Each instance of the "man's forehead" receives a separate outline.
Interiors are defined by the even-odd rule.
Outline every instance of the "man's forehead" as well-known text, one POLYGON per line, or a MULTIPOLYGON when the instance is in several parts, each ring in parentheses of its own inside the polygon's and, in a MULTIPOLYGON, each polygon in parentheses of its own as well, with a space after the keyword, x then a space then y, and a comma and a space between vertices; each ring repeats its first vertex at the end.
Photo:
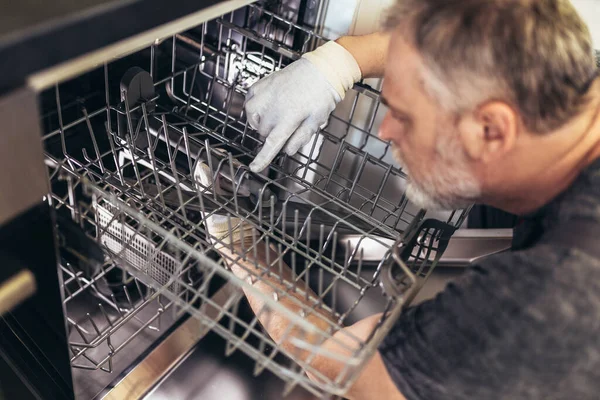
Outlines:
POLYGON ((424 84, 420 66, 422 65, 421 58, 416 50, 396 31, 392 37, 385 68, 383 87, 384 92, 387 92, 389 96, 394 96, 404 94, 411 93, 424 88, 424 84))

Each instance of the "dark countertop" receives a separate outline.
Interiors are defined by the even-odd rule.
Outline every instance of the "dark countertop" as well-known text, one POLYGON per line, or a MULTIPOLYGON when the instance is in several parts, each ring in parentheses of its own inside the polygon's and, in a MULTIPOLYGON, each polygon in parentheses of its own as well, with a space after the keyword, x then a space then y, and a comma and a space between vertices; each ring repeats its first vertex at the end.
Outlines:
POLYGON ((22 85, 29 74, 55 65, 104 46, 114 43, 138 33, 157 27, 171 21, 221 2, 224 0, 48 0, 18 0, 13 2, 5 2, 0 11, 0 94, 22 85))

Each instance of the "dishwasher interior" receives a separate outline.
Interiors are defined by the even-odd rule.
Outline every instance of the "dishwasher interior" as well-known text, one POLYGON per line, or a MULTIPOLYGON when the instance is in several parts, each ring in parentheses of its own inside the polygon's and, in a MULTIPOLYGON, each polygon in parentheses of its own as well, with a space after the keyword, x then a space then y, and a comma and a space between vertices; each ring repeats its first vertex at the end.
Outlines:
MULTIPOLYGON (((459 210, 434 220, 402 195, 406 176, 393 162, 390 145, 376 137, 376 125, 385 111, 376 88, 358 83, 332 115, 328 126, 295 156, 280 155, 267 170, 253 175, 247 166, 264 140, 246 123, 243 108, 246 91, 257 80, 281 68, 324 42, 317 28, 322 11, 317 2, 262 2, 251 4, 103 64, 86 73, 45 90, 40 96, 43 139, 51 191, 46 200, 54 209, 71 364, 75 381, 87 381, 85 387, 76 387, 78 399, 95 397, 140 355, 187 317, 197 321, 194 329, 210 331, 225 341, 227 356, 240 351, 253 360, 255 376, 267 369, 284 381, 283 395, 300 386, 317 396, 343 395, 403 307, 410 302, 441 256, 452 233, 462 224, 467 211, 459 210), (258 238, 280 254, 248 282, 237 278, 217 252, 202 220, 208 215, 225 215, 241 219, 244 226, 254 228, 254 247, 258 238), (279 312, 289 320, 289 340, 309 354, 301 359, 269 337, 254 314, 248 312, 244 290, 261 296, 252 283, 262 280, 273 286, 270 276, 280 277, 273 298, 265 297, 262 312, 279 312), (362 317, 360 311, 370 292, 381 296, 380 323, 368 338, 345 337, 345 355, 323 353, 318 345, 336 339, 333 334, 362 317), (310 361, 316 357, 328 357, 347 365, 337 377, 324 376, 310 361), (200 162, 208 165, 216 183, 204 186, 194 177, 200 162), (284 263, 292 267, 293 278, 285 279, 277 273, 284 263), (322 326, 310 323, 306 316, 327 315, 322 326), (363 260, 365 250, 382 255, 377 262, 363 260), (290 310, 280 304, 283 297, 295 303, 300 311, 290 310)), ((240 259, 249 255, 253 246, 235 253, 240 259)))

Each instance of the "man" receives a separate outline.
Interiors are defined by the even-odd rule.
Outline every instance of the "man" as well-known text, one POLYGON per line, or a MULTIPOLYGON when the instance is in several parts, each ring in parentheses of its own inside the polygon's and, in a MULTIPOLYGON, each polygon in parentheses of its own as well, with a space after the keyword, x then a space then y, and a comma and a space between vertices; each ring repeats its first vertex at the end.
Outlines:
MULTIPOLYGON (((514 251, 486 258, 433 299, 406 310, 349 392, 350 399, 598 399, 600 390, 600 253, 560 234, 561 230, 585 236, 572 230, 574 221, 584 220, 597 227, 600 223, 600 92, 589 32, 568 0, 400 0, 390 11, 385 33, 353 38, 347 37, 326 45, 256 84, 249 93, 246 108, 248 120, 267 140, 250 168, 262 171, 280 150, 293 154, 326 122, 329 114, 357 79, 384 74, 383 98, 389 110, 378 135, 393 144, 395 157, 410 177, 408 195, 412 201, 426 208, 458 208, 474 202, 485 203, 522 216, 523 221, 515 233, 514 251)), ((239 244, 248 239, 247 229, 236 228, 234 234, 215 219, 208 222, 215 237, 239 244)), ((259 320, 278 343, 288 321, 273 315, 259 320)), ((366 337, 378 319, 376 315, 344 329, 359 337, 366 337)), ((245 280, 254 265, 240 260, 231 270, 245 280)), ((335 375, 339 364, 313 362, 324 375, 335 375)), ((258 310, 261 300, 247 294, 252 308, 258 310)), ((209 175, 199 173, 198 180, 209 185, 209 175)), ((271 289, 257 282, 258 288, 268 294, 271 289)), ((275 257, 266 250, 257 258, 275 257)), ((218 246, 226 256, 230 248, 218 246)))

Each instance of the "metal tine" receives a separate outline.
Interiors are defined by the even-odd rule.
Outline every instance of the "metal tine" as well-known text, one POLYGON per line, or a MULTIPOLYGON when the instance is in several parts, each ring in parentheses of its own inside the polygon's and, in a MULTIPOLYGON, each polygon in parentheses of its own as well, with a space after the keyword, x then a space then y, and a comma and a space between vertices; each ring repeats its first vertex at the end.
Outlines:
MULTIPOLYGON (((337 221, 334 225, 331 231, 327 236, 324 243, 322 248, 322 252, 324 252, 331 242, 333 242, 332 246, 336 246, 336 244, 337 244, 335 240, 331 241, 334 237, 334 235, 337 240, 337 234, 336 230, 338 225, 341 221, 337 221)), ((330 260, 330 264, 333 266, 332 262, 334 262, 335 257, 335 247, 333 247, 332 256, 329 260, 330 260)), ((322 259, 319 260, 322 261, 322 259)))
MULTIPOLYGON (((211 269, 210 271, 202 270, 202 282, 197 289, 190 290, 193 295, 191 299, 188 303, 191 304, 195 303, 199 298, 203 300, 208 297, 208 290, 213 277, 216 273, 216 269, 211 269)), ((196 268, 198 267, 193 267, 196 268)))
POLYGON ((115 147, 114 138, 111 132, 110 123, 110 117, 106 123, 105 121, 105 130, 107 137, 111 150, 113 156, 113 160, 115 164, 115 168, 120 181, 121 185, 125 186, 125 182, 124 178, 122 174, 122 167, 120 164, 118 155, 115 147))
POLYGON ((98 303, 98 306, 101 312, 106 320, 108 324, 108 325, 112 327, 113 325, 111 321, 102 304, 100 303, 98 303))
MULTIPOLYGON (((233 163, 234 165, 233 157, 231 153, 232 152, 227 152, 229 164, 230 174, 230 176, 233 184, 234 183, 235 171, 234 173, 233 163)), ((237 193, 237 188, 238 190, 237 186, 234 190, 235 190, 234 197, 233 195, 235 211, 238 215, 240 213, 238 204, 237 193)))
POLYGON ((340 277, 336 275, 333 279, 331 293, 332 297, 331 304, 331 309, 334 316, 337 312, 337 307, 336 309, 337 301, 337 295, 340 277))
POLYGON ((84 329, 78 325, 80 324, 74 323, 74 326, 77 331, 85 344, 89 345, 90 342, 89 341, 86 337, 84 332, 82 330, 84 329))
POLYGON ((145 301, 146 300, 146 296, 140 286, 139 281, 136 277, 134 280, 136 287, 141 299, 145 301))
POLYGON ((282 41, 284 43, 286 43, 289 36, 292 32, 293 30, 293 26, 291 25, 289 25, 288 29, 284 35, 282 41))
POLYGON ((257 251, 258 244, 257 240, 258 242, 257 236, 256 227, 253 226, 252 229, 252 243, 253 259, 255 263, 258 258, 258 249, 257 251))
MULTIPOLYGON (((355 259, 359 250, 362 250, 361 244, 364 240, 368 238, 367 236, 363 235, 362 235, 360 239, 356 242, 356 246, 353 247, 350 254, 346 257, 348 260, 348 264, 350 264, 353 259, 355 259)), ((351 248, 351 242, 350 239, 347 243, 348 248, 351 248)), ((347 267, 346 270, 347 272, 347 267)))
POLYGON ((399 224, 404 213, 405 208, 408 204, 408 199, 405 194, 403 194, 398 205, 396 209, 398 212, 393 226, 395 227, 399 224))
POLYGON ((124 315, 121 310, 122 309, 118 306, 118 302, 117 302, 114 294, 112 293, 110 294, 111 300, 112 300, 116 310, 121 318, 125 316, 124 315))
MULTIPOLYGON (((357 127, 353 126, 353 121, 360 95, 358 93, 354 92, 354 96, 352 101, 352 105, 347 118, 343 118, 342 120, 346 125, 346 132, 342 139, 346 139, 350 132, 350 129, 353 128, 357 129, 357 127)), ((359 129, 359 130, 364 132, 364 131, 359 129)))
POLYGON ((295 291, 296 293, 298 288, 297 284, 297 280, 296 263, 296 252, 292 252, 291 255, 291 262, 292 278, 292 282, 291 282, 294 293, 295 291))
POLYGON ((338 319, 338 325, 342 325, 345 320, 348 316, 360 303, 364 297, 369 288, 370 287, 366 286, 359 291, 359 295, 358 297, 350 307, 342 314, 340 316, 338 319))
POLYGON ((69 175, 66 180, 67 181, 68 193, 68 197, 71 213, 71 217, 75 222, 79 222, 79 216, 78 209, 76 206, 76 200, 73 181, 73 176, 69 175))
POLYGON ((201 35, 200 42, 200 47, 199 51, 200 51, 199 55, 200 57, 201 61, 204 55, 204 50, 205 34, 206 36, 208 31, 207 28, 207 22, 204 22, 202 25, 201 35))
POLYGON ((190 142, 189 133, 188 135, 187 127, 184 126, 182 129, 183 137, 183 142, 185 146, 185 151, 188 161, 188 166, 190 170, 190 175, 194 173, 194 171, 192 168, 193 164, 192 157, 191 158, 192 151, 190 148, 190 142))
POLYGON ((278 274, 280 282, 282 285, 284 281, 283 276, 283 256, 284 254, 281 243, 277 243, 278 255, 278 274))
MULTIPOLYGON (((235 343, 232 338, 237 338, 234 332, 236 324, 236 320, 233 318, 229 318, 229 330, 231 333, 231 339, 228 339, 226 344, 225 355, 228 357, 238 348, 239 344, 242 339, 240 337, 235 343)), ((239 310, 239 306, 241 301, 236 301, 232 306, 232 311, 231 311, 233 315, 237 315, 239 310)), ((240 299, 241 300, 241 296, 240 299)))
MULTIPOLYGON (((167 309, 165 305, 163 303, 163 295, 161 294, 160 293, 157 297, 157 303, 159 306, 157 312, 161 313, 165 311, 167 309)), ((160 318, 158 320, 157 329, 159 332, 162 328, 162 319, 160 318)))
MULTIPOLYGON (((334 313, 336 312, 337 298, 337 289, 339 285, 339 281, 341 276, 345 276, 347 274, 349 263, 349 257, 350 249, 349 251, 351 245, 349 239, 345 250, 344 263, 342 271, 340 275, 336 275, 333 279, 332 288, 332 303, 331 308, 334 313)), ((332 257, 333 261, 336 257, 332 257)))
POLYGON ((81 353, 81 357, 82 356, 93 366, 85 365, 77 365, 78 368, 89 370, 97 370, 99 366, 98 367, 98 363, 85 353, 81 353))
POLYGON ((217 65, 216 71, 215 75, 218 76, 221 59, 220 55, 222 51, 223 43, 223 26, 220 24, 219 28, 218 41, 217 40, 218 46, 217 44, 218 49, 216 65, 217 65))
MULTIPOLYGON (((131 154, 131 159, 133 168, 137 179, 137 183, 140 191, 145 198, 145 193, 143 187, 140 173, 137 164, 135 150, 135 143, 137 139, 136 132, 133 128, 133 125, 128 101, 124 101, 125 107, 126 117, 129 133, 126 137, 126 141, 131 154)), ((126 94, 128 90, 124 89, 125 94, 125 98, 127 98, 126 94)))
POLYGON ((231 214, 227 214, 228 235, 229 247, 231 252, 234 253, 233 238, 233 232, 231 220, 231 214))
POLYGON ((348 194, 347 198, 349 203, 358 183, 361 177, 368 159, 367 156, 368 158, 367 152, 363 153, 362 161, 361 161, 357 171, 354 174, 355 178, 354 178, 352 186, 348 194))
MULTIPOLYGON (((187 97, 186 103, 184 109, 184 115, 186 115, 187 116, 189 108, 191 103, 191 99, 196 79, 199 68, 193 68, 193 72, 192 77, 189 93, 187 97)), ((204 57, 203 56, 202 52, 203 54, 202 46, 198 57, 198 64, 202 62, 204 57)), ((186 73, 187 75, 187 71, 186 69, 186 73)))
POLYGON ((337 239, 338 235, 337 231, 333 231, 333 235, 332 252, 330 264, 331 265, 331 269, 334 270, 336 264, 335 264, 337 245, 337 239))
POLYGON ((101 332, 92 318, 90 314, 91 313, 86 313, 86 316, 92 325, 98 337, 101 336, 101 332))
POLYGON ((103 66, 104 84, 105 90, 106 116, 106 122, 107 130, 111 132, 111 122, 110 111, 111 113, 110 104, 110 93, 109 80, 108 67, 108 63, 104 62, 103 66))
POLYGON ((371 209, 368 213, 372 216, 378 203, 384 188, 384 187, 388 186, 386 184, 392 170, 392 165, 389 165, 385 172, 380 185, 374 199, 373 200, 371 204, 371 209))
MULTIPOLYGON (((259 362, 260 364, 260 357, 255 358, 255 366, 253 369, 253 376, 257 376, 264 370, 264 366, 263 368, 258 368, 260 367, 259 362)), ((258 349, 259 354, 263 355, 265 351, 266 343, 266 339, 265 339, 261 337, 259 342, 258 349)))
POLYGON ((298 228, 299 222, 299 210, 295 208, 294 215, 294 224, 293 241, 292 246, 297 249, 297 245, 299 238, 299 232, 298 228))
POLYGON ((302 227, 297 234, 298 239, 296 242, 297 244, 300 243, 300 237, 305 236, 306 238, 306 248, 308 253, 310 249, 311 222, 312 220, 312 214, 316 209, 317 208, 313 208, 306 217, 305 221, 302 225, 302 227))
MULTIPOLYGON (((381 103, 382 102, 377 99, 370 99, 370 106, 375 105, 375 109, 373 110, 370 118, 365 130, 366 132, 370 133, 373 131, 373 127, 378 115, 381 104, 381 103)), ((367 97, 363 94, 360 94, 363 98, 367 97)), ((367 136, 372 137, 374 136, 370 134, 367 136)), ((361 150, 364 149, 364 145, 361 149, 361 150)), ((366 147, 366 143, 365 141, 365 145, 366 147)))
POLYGON ((311 43, 311 39, 312 39, 310 35, 306 35, 306 38, 302 46, 302 48, 301 52, 304 53, 306 52, 309 44, 310 41, 311 43))
POLYGON ((105 170, 101 155, 98 146, 88 113, 85 107, 82 107, 82 111, 84 115, 94 150, 96 156, 96 160, 91 161, 87 155, 87 152, 85 148, 82 148, 82 152, 85 159, 89 162, 98 162, 99 168, 103 175, 105 174, 105 170))
MULTIPOLYGON (((154 176, 160 199, 162 206, 166 208, 166 204, 164 200, 163 194, 163 190, 162 186, 158 172, 158 169, 154 153, 158 144, 159 140, 158 135, 154 140, 154 145, 152 139, 153 135, 150 134, 149 124, 147 111, 146 104, 142 102, 141 106, 143 115, 143 119, 146 127, 146 135, 148 143, 148 155, 150 159, 154 176)), ((154 48, 154 46, 151 47, 154 48)))
POLYGON ((340 160, 340 158, 345 151, 346 147, 346 142, 343 138, 340 142, 336 155, 333 161, 332 166, 327 177, 324 189, 326 192, 330 186, 331 180, 337 168, 337 166, 340 160))
MULTIPOLYGON (((69 324, 73 326, 77 325, 77 323, 71 318, 67 316, 66 319, 68 323, 69 324)), ((89 333, 85 328, 81 327, 79 327, 85 334, 89 334, 89 333)))
POLYGON ((57 110, 57 114, 59 123, 59 128, 61 143, 61 147, 64 159, 68 162, 70 167, 74 169, 73 163, 67 151, 65 136, 64 131, 64 126, 62 112, 62 106, 61 106, 59 85, 57 83, 55 86, 55 97, 57 110))
POLYGON ((113 368, 112 365, 112 360, 113 356, 115 353, 115 349, 113 345, 112 344, 112 340, 111 335, 108 335, 107 340, 107 345, 109 348, 108 365, 108 369, 106 372, 112 373, 113 368))
MULTIPOLYGON (((275 227, 275 199, 274 195, 271 195, 270 198, 270 220, 269 218, 270 223, 269 228, 269 232, 273 232, 275 227)), ((262 198, 262 194, 261 192, 261 196, 262 198)))
POLYGON ((244 236, 245 229, 244 224, 244 219, 240 219, 239 228, 239 229, 241 233, 242 239, 239 244, 240 248, 240 252, 242 257, 242 260, 245 261, 247 260, 247 256, 244 241, 245 243, 244 236))
POLYGON ((258 209, 258 219, 259 223, 262 223, 263 219, 263 205, 264 201, 263 199, 262 192, 258 199, 257 203, 258 209))
POLYGON ((312 266, 312 262, 309 264, 308 260, 305 260, 304 284, 304 288, 305 300, 308 301, 309 299, 309 291, 310 271, 310 267, 312 266))
POLYGON ((123 289, 125 293, 126 298, 131 308, 132 311, 135 307, 132 301, 128 290, 126 285, 123 285, 123 289))
POLYGON ((262 36, 266 38, 267 38, 270 36, 270 32, 272 28, 274 19, 273 15, 271 13, 269 21, 265 24, 264 33, 262 36))
MULTIPOLYGON (((290 378, 285 384, 282 396, 285 398, 286 397, 294 390, 299 383, 300 379, 296 377, 297 378, 290 378)), ((291 368, 291 372, 292 374, 297 376, 301 376, 301 371, 302 367, 301 367, 297 364, 292 364, 291 368)))
POLYGON ((171 87, 173 88, 175 87, 174 83, 175 79, 176 54, 176 46, 177 42, 176 35, 172 35, 171 38, 172 42, 171 53, 171 75, 170 73, 171 78, 170 83, 171 83, 171 87))
POLYGON ((359 283, 361 278, 362 266, 364 255, 364 250, 362 247, 360 250, 360 254, 358 260, 357 272, 356 273, 357 279, 357 283, 359 283))
POLYGON ((212 103, 212 99, 214 92, 214 90, 216 85, 217 75, 213 76, 208 87, 210 88, 208 94, 206 101, 206 110, 204 114, 204 118, 202 123, 205 127, 207 125, 208 117, 210 113, 210 104, 212 103))
POLYGON ((150 57, 150 76, 155 80, 155 56, 155 44, 152 44, 150 47, 151 52, 150 57))
MULTIPOLYGON (((239 73, 235 78, 231 85, 227 87, 226 108, 225 113, 222 130, 224 135, 226 131, 230 117, 230 111, 233 103, 232 99, 235 92, 235 87, 237 86, 237 82, 239 78, 239 73)), ((225 76, 229 76, 230 63, 228 59, 232 56, 229 51, 225 54, 227 58, 225 62, 225 76)), ((226 45, 230 46, 231 38, 229 38, 226 45)), ((231 30, 229 30, 229 36, 231 36, 231 30)))
MULTIPOLYGON (((265 251, 266 272, 266 276, 270 278, 271 272, 271 267, 272 265, 270 259, 270 238, 267 234, 264 241, 265 251)), ((259 262, 255 258, 254 263, 257 268, 260 268, 259 262)))
POLYGON ((286 230, 287 208, 287 201, 286 201, 282 203, 281 219, 281 223, 282 235, 282 239, 285 243, 286 239, 286 233, 285 235, 286 230))
MULTIPOLYGON (((212 171, 215 171, 214 166, 212 160, 212 154, 210 145, 208 139, 206 139, 204 143, 206 151, 207 157, 207 161, 209 169, 213 175, 211 178, 212 178, 212 191, 213 197, 216 202, 217 200, 217 196, 215 182, 216 174, 212 171)), ((209 187, 208 188, 209 191, 211 188, 209 187)))
MULTIPOLYGON (((186 224, 189 224, 185 207, 185 203, 183 199, 183 195, 181 189, 181 184, 179 179, 179 175, 175 163, 175 157, 179 147, 178 143, 173 150, 173 155, 169 149, 171 146, 167 144, 167 151, 170 165, 173 176, 175 180, 175 189, 176 189, 179 202, 179 208, 181 208, 181 216, 186 224)), ((168 129, 164 113, 161 117, 164 132, 165 136, 165 143, 169 143, 169 138, 168 129)))
POLYGON ((325 247, 324 240, 324 224, 321 224, 319 228, 319 245, 318 250, 319 248, 318 257, 318 261, 321 262, 322 260, 323 253, 325 250, 324 245, 325 247))
POLYGON ((323 277, 324 272, 322 268, 318 268, 318 284, 317 289, 318 287, 317 293, 317 297, 318 297, 317 301, 322 304, 323 298, 323 293, 324 275, 323 277))

